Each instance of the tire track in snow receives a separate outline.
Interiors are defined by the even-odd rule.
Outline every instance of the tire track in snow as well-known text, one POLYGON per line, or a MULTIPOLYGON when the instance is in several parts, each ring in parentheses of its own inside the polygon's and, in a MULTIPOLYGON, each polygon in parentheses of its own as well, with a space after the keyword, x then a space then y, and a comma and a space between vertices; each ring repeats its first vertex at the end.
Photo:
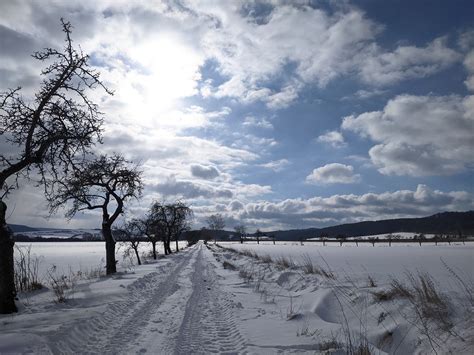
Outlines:
POLYGON ((132 290, 125 300, 112 303, 108 305, 103 313, 79 323, 65 325, 51 335, 49 345, 52 353, 109 354, 115 354, 123 352, 126 347, 133 343, 140 334, 142 329, 147 326, 149 320, 153 313, 167 298, 175 293, 180 287, 178 282, 182 271, 190 262, 196 252, 189 250, 176 256, 175 261, 182 259, 170 272, 169 265, 160 267, 160 271, 151 273, 141 278, 128 287, 132 290), (162 274, 168 274, 165 278, 162 274))
POLYGON ((221 289, 217 281, 218 277, 210 263, 204 261, 203 253, 208 252, 201 244, 195 264, 195 271, 192 276, 192 293, 187 303, 183 320, 176 338, 174 354, 201 354, 218 353, 233 354, 245 352, 245 342, 235 323, 233 315, 236 310, 235 305, 228 294, 221 289))

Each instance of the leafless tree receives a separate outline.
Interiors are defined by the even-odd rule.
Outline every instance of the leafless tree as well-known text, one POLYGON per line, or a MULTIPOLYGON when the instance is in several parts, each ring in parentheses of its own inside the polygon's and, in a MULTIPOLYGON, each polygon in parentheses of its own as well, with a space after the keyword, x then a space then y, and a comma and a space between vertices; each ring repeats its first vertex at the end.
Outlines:
POLYGON ((142 220, 138 219, 133 219, 121 227, 113 230, 113 236, 115 240, 124 243, 128 246, 127 250, 134 252, 137 259, 138 265, 142 265, 138 249, 141 242, 146 240, 145 231, 146 233, 145 225, 142 220))
POLYGON ((223 216, 220 214, 214 214, 209 216, 206 220, 207 226, 208 224, 209 229, 214 231, 214 241, 216 244, 217 236, 217 231, 222 230, 223 230, 225 226, 225 222, 223 216))
POLYGON ((142 231, 145 236, 152 246, 152 251, 154 260, 158 259, 157 258, 156 244, 159 240, 160 234, 160 230, 155 228, 153 228, 152 218, 148 215, 143 218, 137 219, 136 218, 136 223, 139 224, 142 231))
POLYGON ((154 202, 151 207, 150 212, 151 223, 152 229, 162 236, 162 240, 164 245, 165 256, 172 253, 170 245, 172 240, 176 240, 176 251, 178 251, 178 240, 181 233, 189 229, 190 220, 193 214, 189 206, 182 202, 180 201, 171 204, 167 204, 159 202, 154 202))
POLYGON ((256 238, 257 244, 259 244, 260 238, 260 237, 264 235, 265 234, 261 232, 260 229, 257 229, 255 234, 256 238))
POLYGON ((102 214, 102 232, 106 245, 106 274, 116 273, 115 246, 115 241, 112 234, 112 226, 124 209, 124 202, 132 198, 137 198, 141 196, 142 189, 141 172, 138 167, 125 160, 123 156, 116 154, 111 156, 102 155, 94 160, 84 162, 80 167, 76 167, 73 172, 61 181, 57 182, 58 186, 54 195, 49 199, 52 212, 70 202, 72 206, 65 215, 71 219, 78 211, 93 210, 100 210, 102 214))
MULTIPOLYGON (((45 183, 48 176, 58 177, 62 173, 66 171, 77 157, 82 158, 96 141, 100 139, 102 120, 98 107, 87 95, 87 91, 101 86, 108 94, 112 94, 99 79, 99 73, 89 67, 89 57, 74 47, 71 38, 71 24, 61 19, 62 29, 65 34, 65 47, 61 50, 50 48, 34 53, 33 57, 41 62, 47 63, 41 73, 44 78, 35 94, 34 98, 25 98, 20 87, 0 93, 0 141, 10 147, 10 153, 0 153, 0 189, 4 191, 0 199, 5 198, 9 192, 18 185, 19 177, 29 178, 33 169, 38 172, 40 182, 45 183)), ((13 242, 3 217, 0 228, 0 313, 9 313, 17 311, 14 303, 15 291, 13 284, 13 242)), ((2 201, 2 212, 6 211, 6 204, 2 201)), ((46 183, 44 188, 49 189, 46 183)))
POLYGON ((241 224, 234 227, 235 232, 239 235, 240 242, 241 244, 243 243, 243 239, 246 233, 246 229, 245 225, 241 224))

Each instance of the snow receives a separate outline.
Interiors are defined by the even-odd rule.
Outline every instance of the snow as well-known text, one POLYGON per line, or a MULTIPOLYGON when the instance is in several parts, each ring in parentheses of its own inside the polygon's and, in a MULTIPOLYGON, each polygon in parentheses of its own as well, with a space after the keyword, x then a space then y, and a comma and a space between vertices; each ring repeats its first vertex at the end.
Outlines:
POLYGON ((361 244, 357 247, 350 244, 345 244, 341 247, 337 244, 329 244, 325 246, 308 243, 304 244, 288 242, 277 242, 275 246, 271 243, 253 243, 220 243, 224 246, 233 248, 237 250, 251 250, 256 252, 260 255, 271 255, 274 259, 282 256, 291 257, 295 263, 302 263, 304 256, 309 256, 316 264, 325 265, 326 261, 332 270, 341 275, 347 274, 357 281, 367 280, 368 274, 382 283, 386 283, 395 275, 402 277, 406 271, 427 271, 446 287, 448 288, 452 277, 450 273, 443 265, 441 258, 450 266, 454 268, 467 279, 474 280, 474 243, 450 245, 426 245, 420 246, 416 244, 398 245, 379 245, 361 244))
MULTIPOLYGON (((428 338, 435 342, 437 353, 470 354, 474 349, 474 336, 473 306, 448 270, 441 264, 440 257, 472 287, 473 265, 473 245, 438 246, 346 247, 287 244, 254 244, 220 243, 222 247, 199 243, 180 252, 141 266, 119 265, 119 272, 111 277, 79 281, 71 298, 64 303, 54 303, 51 290, 40 290, 21 297, 19 314, 0 316, 0 353, 56 353, 135 354, 246 353, 250 354, 301 353, 320 353, 345 354, 349 333, 353 344, 359 344, 359 339, 367 339, 372 353, 427 354, 434 353, 428 338), (410 302, 403 298, 384 302, 376 301, 372 293, 387 289, 391 277, 403 277, 404 269, 429 271, 441 291, 449 295, 450 315, 454 325, 449 332, 441 330, 430 320, 425 327, 417 321, 410 302), (323 267, 325 259, 336 277, 329 278, 316 274, 307 274, 298 266, 286 268, 259 258, 243 255, 226 248, 251 250, 259 255, 271 255, 272 259, 289 256, 298 264, 304 255, 323 267), (366 286, 369 273, 377 284, 374 288, 366 286)), ((103 245, 95 244, 81 248, 59 244, 54 247, 40 246, 34 251, 43 253, 46 263, 54 260, 64 266, 70 261, 100 262, 103 245)))
MULTIPOLYGON (((39 280, 47 280, 48 271, 54 266, 57 274, 68 274, 71 272, 77 273, 79 271, 86 272, 99 269, 105 271, 105 242, 97 242, 38 242, 34 243, 20 242, 15 243, 16 246, 25 250, 31 246, 31 256, 39 258, 40 262, 39 267, 39 280)), ((116 257, 119 268, 126 269, 130 266, 136 263, 134 254, 129 257, 125 255, 126 244, 116 243, 116 257)), ((143 242, 139 244, 139 251, 141 255, 148 254, 151 250, 151 244, 143 242)), ((161 243, 157 243, 157 252, 162 255, 164 251, 161 243)), ((179 247, 181 248, 185 246, 187 242, 179 241, 179 247)))
MULTIPOLYGON (((404 232, 396 232, 394 233, 389 233, 370 235, 347 237, 346 239, 350 240, 351 239, 368 240, 374 238, 384 239, 388 239, 390 236, 393 240, 399 237, 401 239, 412 239, 416 236, 420 236, 420 233, 404 232)), ((435 234, 424 234, 425 239, 430 239, 435 237, 435 234)), ((316 238, 310 238, 307 240, 318 240, 322 239, 318 237, 316 238)))

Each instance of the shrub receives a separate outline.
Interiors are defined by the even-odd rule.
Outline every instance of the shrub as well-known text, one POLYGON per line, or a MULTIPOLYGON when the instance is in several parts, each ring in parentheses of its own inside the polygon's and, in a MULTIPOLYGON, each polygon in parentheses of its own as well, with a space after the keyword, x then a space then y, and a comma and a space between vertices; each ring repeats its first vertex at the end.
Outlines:
POLYGON ((50 284, 54 294, 56 303, 65 303, 69 299, 73 297, 75 291, 76 281, 76 276, 70 268, 68 275, 59 275, 56 273, 57 269, 54 264, 51 269, 48 270, 48 276, 50 280, 50 284))
POLYGON ((17 255, 15 259, 15 271, 14 275, 15 281, 15 287, 17 291, 22 292, 37 290, 42 288, 43 286, 39 280, 39 266, 41 262, 41 258, 31 253, 31 245, 25 247, 15 246, 15 248, 17 255))

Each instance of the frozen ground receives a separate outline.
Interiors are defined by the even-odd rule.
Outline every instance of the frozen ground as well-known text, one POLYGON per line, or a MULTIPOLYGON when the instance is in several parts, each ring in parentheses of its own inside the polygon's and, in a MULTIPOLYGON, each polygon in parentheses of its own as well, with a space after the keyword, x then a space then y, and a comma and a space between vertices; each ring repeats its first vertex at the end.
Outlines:
MULTIPOLYGON (((450 329, 441 329, 437 321, 418 319, 412 303, 402 297, 380 302, 373 294, 388 288, 385 277, 369 288, 366 277, 373 267, 381 267, 380 274, 390 272, 397 276, 402 269, 398 264, 409 261, 408 267, 424 264, 434 252, 430 268, 440 256, 455 268, 469 266, 472 275, 472 247, 454 247, 434 250, 423 247, 389 248, 362 248, 329 247, 321 253, 330 263, 347 265, 338 269, 334 267, 332 278, 313 273, 305 273, 301 267, 277 265, 278 257, 292 255, 295 261, 303 250, 298 245, 243 245, 261 255, 273 254, 272 260, 236 252, 223 247, 241 248, 239 244, 222 243, 222 247, 212 246, 208 248, 200 243, 179 253, 110 277, 79 283, 67 303, 55 304, 50 291, 41 291, 28 297, 17 315, 0 316, 0 353, 20 353, 173 354, 243 353, 250 354, 303 353, 320 353, 343 354, 361 344, 370 349, 372 354, 395 353, 399 354, 434 353, 470 354, 474 348, 473 304, 468 292, 451 281, 448 296, 450 329), (367 271, 364 278, 353 266, 363 264, 367 271), (374 253, 385 255, 385 264, 378 264, 384 257, 374 258, 374 253), (413 261, 425 253, 426 258, 413 261)), ((319 253, 308 247, 305 254, 319 265, 319 253)), ((440 290, 444 292, 447 278, 441 278, 440 290)), ((442 274, 434 271, 434 278, 442 274)))
MULTIPOLYGON (((24 250, 31 248, 31 256, 39 258, 39 278, 41 282, 47 279, 48 270, 55 266, 57 274, 65 274, 81 271, 86 273, 92 270, 105 270, 105 242, 38 242, 34 243, 20 242, 16 242, 15 246, 24 250)), ((124 269, 131 267, 136 261, 134 254, 130 256, 125 255, 126 244, 116 243, 116 258, 118 262, 118 267, 124 269)), ((139 246, 140 255, 146 255, 150 253, 151 249, 151 244, 142 242, 139 246)), ((161 243, 157 243, 157 252, 162 255, 164 251, 161 243)), ((179 248, 185 247, 186 242, 179 241, 179 248)), ((18 252, 14 255, 18 258, 18 252)), ((172 248, 176 247, 173 242, 172 248)))
POLYGON ((275 246, 270 242, 256 244, 255 242, 242 244, 235 242, 231 243, 227 242, 220 244, 238 250, 251 250, 261 255, 269 255, 274 258, 285 256, 290 258, 296 263, 302 263, 304 257, 308 256, 317 264, 324 265, 326 261, 332 270, 341 276, 348 275, 353 279, 361 282, 366 280, 369 275, 381 283, 387 283, 393 276, 402 277, 406 271, 428 271, 438 282, 442 282, 443 287, 449 287, 453 277, 441 261, 441 257, 446 264, 453 268, 466 279, 474 280, 474 242, 470 242, 465 245, 458 243, 451 245, 426 245, 410 244, 402 245, 398 244, 390 246, 379 244, 374 246, 367 244, 361 244, 357 246, 347 243, 341 247, 337 244, 329 244, 325 246, 310 243, 302 244, 294 242, 277 242, 275 246))

